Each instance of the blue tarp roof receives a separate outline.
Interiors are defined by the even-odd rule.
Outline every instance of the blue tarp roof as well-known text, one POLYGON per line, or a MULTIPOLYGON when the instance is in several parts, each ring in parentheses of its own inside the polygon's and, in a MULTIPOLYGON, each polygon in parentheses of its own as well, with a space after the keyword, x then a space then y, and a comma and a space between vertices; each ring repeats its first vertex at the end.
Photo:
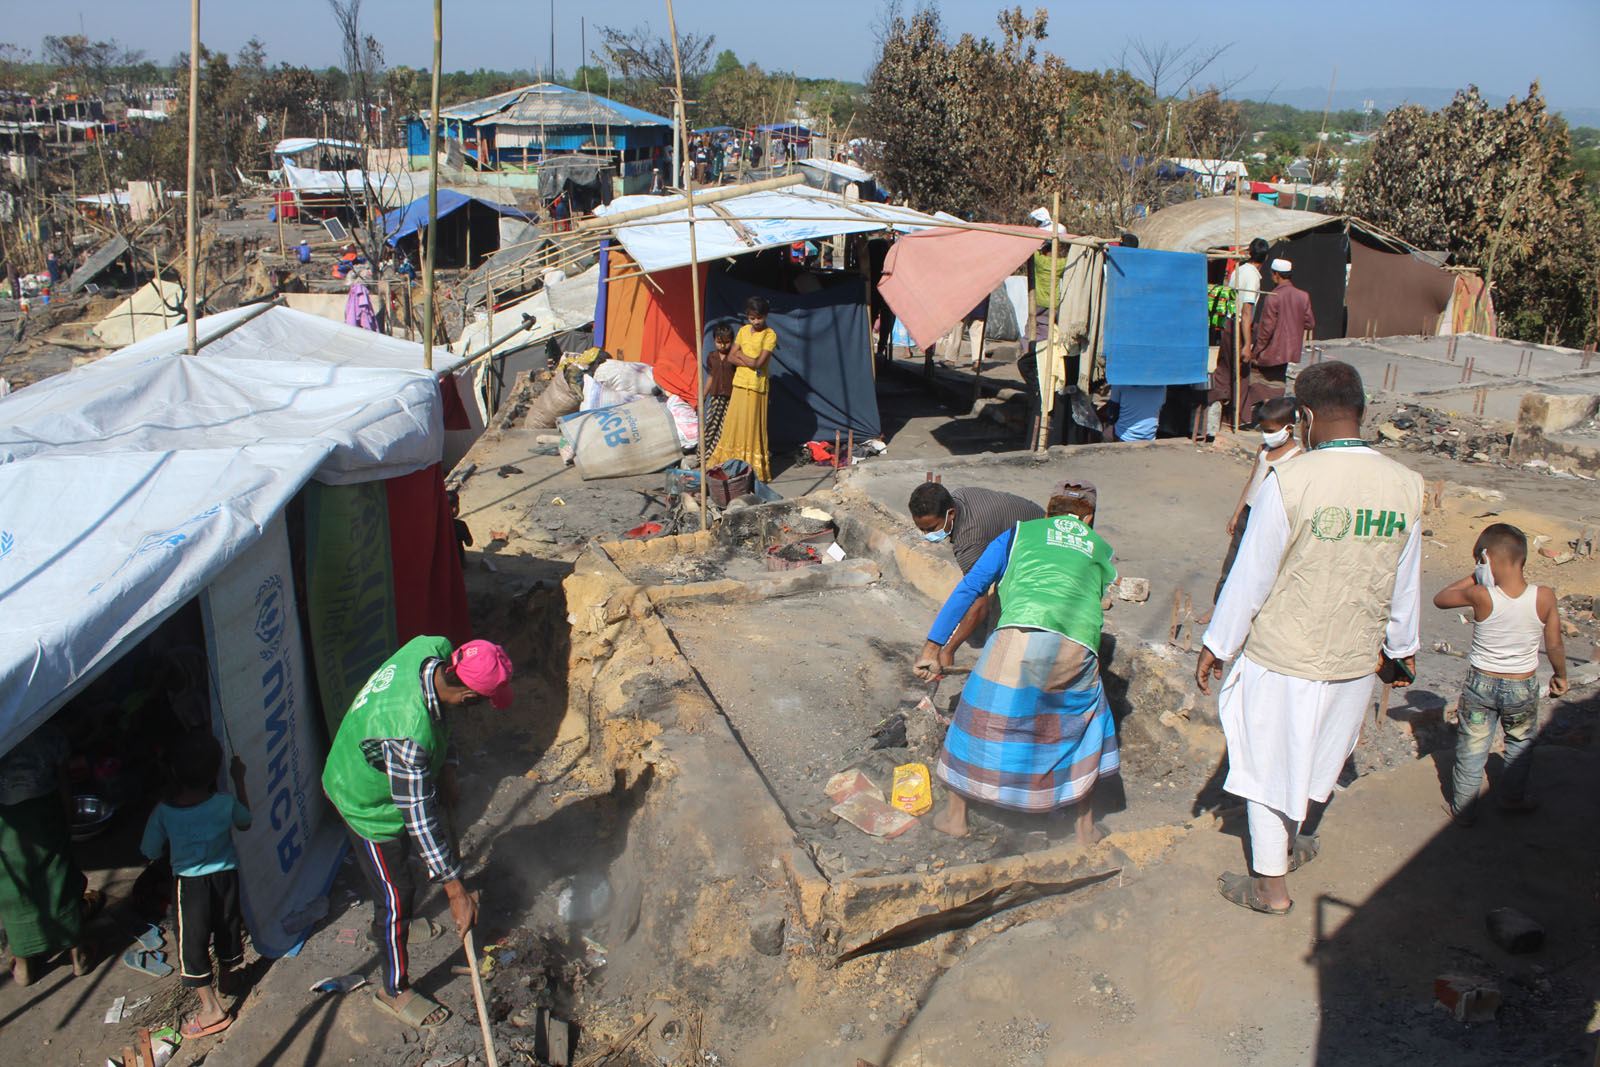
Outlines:
POLYGON ((538 83, 444 109, 442 117, 453 120, 459 119, 477 124, 499 124, 562 126, 672 126, 672 119, 589 93, 550 83, 538 83))
MULTIPOLYGON (((426 226, 428 221, 429 207, 428 197, 423 195, 406 206, 387 213, 383 218, 387 243, 392 244, 426 226)), ((439 191, 438 218, 442 219, 451 213, 475 201, 503 215, 526 219, 527 214, 515 207, 490 201, 446 189, 439 191)))

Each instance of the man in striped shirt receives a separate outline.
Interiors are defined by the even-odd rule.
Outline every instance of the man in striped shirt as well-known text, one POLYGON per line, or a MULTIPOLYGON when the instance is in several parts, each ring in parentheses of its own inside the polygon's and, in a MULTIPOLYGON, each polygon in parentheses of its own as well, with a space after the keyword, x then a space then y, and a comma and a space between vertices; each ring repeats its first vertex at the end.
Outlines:
MULTIPOLYGON (((1015 527, 1016 523, 1044 517, 1044 510, 1032 501, 1017 495, 978 487, 947 489, 942 483, 926 482, 916 488, 910 496, 909 509, 913 522, 929 542, 948 542, 963 575, 969 573, 992 541, 1015 527)), ((977 599, 956 627, 940 656, 941 666, 947 667, 952 663, 955 650, 970 637, 980 647, 988 633, 987 620, 995 611, 993 591, 988 595, 977 599)))
POLYGON ((436 1026, 448 1017, 449 1011, 408 986, 408 948, 413 926, 424 939, 440 932, 433 922, 414 915, 415 888, 406 860, 414 847, 430 878, 444 888, 457 929, 463 937, 477 919, 477 896, 464 889, 461 860, 441 809, 455 806, 457 787, 446 708, 471 706, 486 699, 498 710, 510 707, 512 664, 502 648, 484 640, 473 640, 454 650, 444 637, 419 636, 406 644, 377 669, 351 703, 332 742, 322 779, 324 790, 347 825, 355 856, 375 895, 373 938, 382 956, 383 982, 374 998, 378 1006, 409 1026, 436 1026))

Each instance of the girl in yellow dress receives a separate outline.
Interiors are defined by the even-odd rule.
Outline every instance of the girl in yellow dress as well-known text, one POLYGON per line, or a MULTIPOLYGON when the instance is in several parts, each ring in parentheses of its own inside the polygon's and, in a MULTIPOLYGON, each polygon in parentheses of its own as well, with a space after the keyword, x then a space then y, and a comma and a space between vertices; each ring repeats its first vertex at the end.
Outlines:
POLYGON ((710 467, 731 459, 742 459, 750 465, 756 478, 764 482, 771 480, 767 425, 770 358, 777 344, 776 332, 766 326, 771 304, 764 297, 750 297, 745 308, 747 322, 737 333, 731 353, 725 358, 735 367, 731 397, 719 439, 708 461, 710 467))

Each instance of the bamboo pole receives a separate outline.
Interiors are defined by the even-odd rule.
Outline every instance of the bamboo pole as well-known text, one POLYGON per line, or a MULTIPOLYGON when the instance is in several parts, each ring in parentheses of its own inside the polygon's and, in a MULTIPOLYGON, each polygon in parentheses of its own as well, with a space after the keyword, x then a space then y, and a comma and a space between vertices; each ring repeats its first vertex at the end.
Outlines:
POLYGON ((433 364, 432 351, 433 347, 434 275, 436 248, 439 128, 441 120, 440 107, 440 71, 442 60, 442 0, 433 0, 434 17, 431 98, 431 121, 429 139, 429 217, 426 255, 424 261, 424 366, 431 371, 433 364))
MULTIPOLYGON (((603 216, 593 216, 573 222, 572 232, 607 228, 680 210, 682 206, 677 197, 660 203, 603 216)), ((804 180, 803 175, 791 175, 701 192, 696 199, 696 204, 705 205, 739 196, 800 185, 804 180)))
POLYGON ((187 278, 185 289, 185 306, 187 322, 187 354, 197 354, 197 302, 196 295, 198 244, 197 162, 200 20, 200 0, 191 0, 191 31, 188 127, 187 190, 186 194, 187 278))
MULTIPOLYGON (((697 371, 697 387, 696 406, 699 467, 701 530, 707 529, 707 452, 704 441, 705 370, 704 366, 703 315, 698 274, 698 255, 695 225, 695 204, 692 179, 685 173, 683 180, 688 217, 691 293, 694 323, 693 341, 697 371)), ((680 124, 676 137, 686 143, 686 122, 683 105, 684 96, 681 65, 672 0, 666 0, 674 66, 676 102, 675 116, 680 124)))
MULTIPOLYGON (((1044 368, 1039 364, 1044 360, 1051 360, 1052 374, 1052 385, 1056 342, 1058 295, 1058 269, 1060 246, 1060 194, 1057 190, 1052 196, 1049 298, 1045 344, 1042 348, 1042 357, 1036 357, 1036 373, 1040 387, 1039 406, 1039 418, 1034 445, 1037 452, 1044 453, 1048 439, 1049 413, 1046 409, 1045 394, 1042 386, 1045 379, 1044 368)), ((1036 346, 1036 352, 1040 350, 1040 346, 1036 346)))
MULTIPOLYGON (((1242 335, 1241 309, 1236 300, 1233 322, 1233 375, 1234 397, 1232 406, 1233 410, 1233 430, 1236 435, 1240 427, 1240 410, 1243 398, 1241 339, 1242 335)), ((1241 241, 1239 212, 1241 178, 1236 178, 1234 194, 1234 249, 1237 253, 1241 241)), ((1257 299, 1261 298, 1257 292, 1257 299)))

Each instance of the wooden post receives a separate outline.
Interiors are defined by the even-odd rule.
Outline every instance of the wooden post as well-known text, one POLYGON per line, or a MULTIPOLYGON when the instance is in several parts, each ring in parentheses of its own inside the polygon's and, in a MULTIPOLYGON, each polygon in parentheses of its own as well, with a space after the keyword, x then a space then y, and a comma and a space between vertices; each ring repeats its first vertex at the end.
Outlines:
MULTIPOLYGON (((1238 434, 1240 427, 1240 412, 1244 396, 1242 377, 1242 354, 1240 350, 1242 342, 1242 324, 1241 319, 1242 309, 1236 300, 1233 321, 1233 433, 1238 434)), ((1247 175, 1236 177, 1233 202, 1235 235, 1234 250, 1238 252, 1241 241, 1239 214, 1240 192, 1241 181, 1247 180, 1247 175)), ((1257 301, 1262 297, 1258 288, 1256 295, 1257 301)), ((1235 262, 1234 266, 1235 272, 1239 264, 1235 262)), ((1256 305, 1252 304, 1252 312, 1256 305)))
MULTIPOLYGON (((696 413, 697 417, 697 440, 700 463, 700 508, 701 530, 707 529, 707 451, 704 445, 704 408, 705 384, 703 326, 703 312, 698 274, 698 260, 695 221, 695 205, 691 178, 686 173, 683 179, 688 216, 691 292, 694 327, 693 344, 697 375, 696 413)), ((666 0, 674 64, 676 103, 675 116, 679 122, 674 144, 687 143, 683 105, 684 96, 681 65, 672 0, 666 0)))
POLYGON ((188 112, 188 147, 186 204, 187 224, 187 277, 185 289, 185 301, 187 324, 187 353, 193 356, 197 351, 197 300, 196 295, 198 244, 197 161, 200 24, 200 0, 191 0, 190 70, 188 112))
POLYGON ((1040 388, 1039 403, 1038 431, 1034 444, 1037 451, 1043 454, 1047 445, 1049 433, 1049 413, 1046 408, 1043 384, 1045 380, 1043 361, 1047 359, 1054 363, 1057 326, 1058 284, 1060 192, 1055 191, 1052 200, 1052 224, 1050 266, 1048 321, 1045 345, 1041 356, 1036 358, 1036 372, 1040 388))
POLYGON ((432 350, 433 346, 434 276, 436 245, 439 127, 441 122, 440 107, 440 70, 442 59, 442 0, 433 0, 434 16, 431 97, 431 120, 429 142, 429 217, 426 255, 424 259, 424 368, 431 370, 433 365, 432 350))

